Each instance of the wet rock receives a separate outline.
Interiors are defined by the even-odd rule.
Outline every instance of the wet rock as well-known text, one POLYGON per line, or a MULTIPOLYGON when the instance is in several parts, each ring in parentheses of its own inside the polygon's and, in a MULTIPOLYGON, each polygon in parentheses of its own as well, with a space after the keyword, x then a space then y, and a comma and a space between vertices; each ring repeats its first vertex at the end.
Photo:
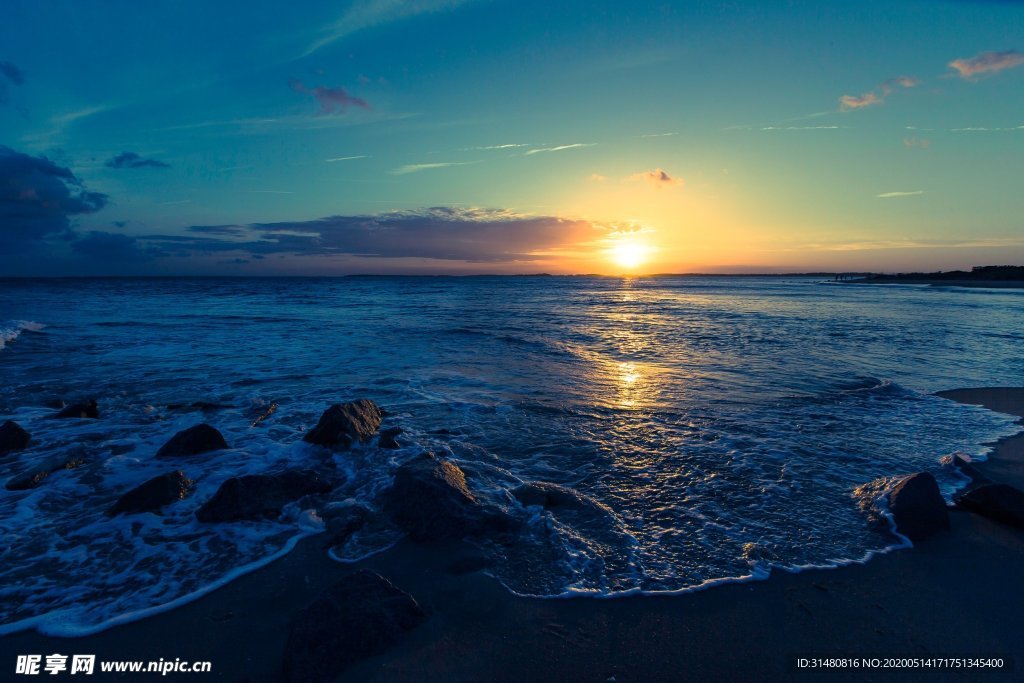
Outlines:
POLYGON ((426 453, 422 456, 404 464, 396 472, 393 486, 385 494, 385 509, 395 522, 414 540, 421 542, 437 541, 505 531, 515 527, 515 522, 497 508, 481 503, 468 487, 462 470, 452 462, 426 453))
POLYGON ((99 417, 97 400, 93 399, 84 403, 78 403, 66 406, 53 416, 55 418, 87 418, 96 419, 99 417))
POLYGON ((255 417, 251 423, 251 427, 256 427, 265 420, 272 416, 276 411, 278 407, 277 403, 272 403, 263 410, 255 417))
POLYGON ((247 475, 226 480, 212 497, 197 510, 196 516, 199 521, 208 523, 247 520, 272 519, 278 517, 286 504, 309 494, 329 492, 333 487, 316 473, 310 470, 291 470, 274 474, 247 475))
POLYGON ((365 507, 353 501, 345 501, 338 503, 330 503, 320 513, 325 525, 328 536, 328 541, 324 546, 329 547, 344 543, 354 533, 364 527, 372 512, 365 507))
POLYGON ((382 419, 382 412, 375 403, 367 399, 361 399, 346 403, 333 405, 322 414, 316 426, 303 437, 303 441, 333 449, 348 449, 355 442, 366 442, 371 438, 380 426, 382 419))
POLYGON ((16 422, 8 420, 0 427, 0 457, 7 455, 9 453, 25 449, 28 445, 31 439, 30 433, 24 429, 16 422))
POLYGON ((69 455, 61 455, 49 458, 24 472, 12 478, 6 483, 5 488, 9 490, 25 490, 37 487, 51 474, 62 470, 77 468, 86 462, 85 456, 82 451, 77 451, 69 455))
POLYGON ((970 459, 966 458, 959 454, 952 456, 952 465, 958 469, 963 474, 971 479, 971 486, 973 487, 989 483, 992 481, 978 470, 970 459))
POLYGON ((525 506, 539 505, 546 509, 561 508, 567 508, 580 510, 593 506, 592 502, 578 492, 570 488, 549 482, 527 482, 513 490, 513 496, 525 506))
POLYGON ((1007 484, 996 483, 982 485, 964 492, 956 498, 957 505, 964 509, 1019 528, 1024 528, 1024 492, 1007 484))
POLYGON ((341 579, 317 597, 314 602, 294 617, 286 644, 281 679, 288 682, 323 683, 333 680, 352 664, 381 652, 398 642, 404 633, 420 625, 428 617, 413 597, 397 588, 383 577, 369 570, 359 570, 341 579))
POLYGON ((176 433, 166 444, 160 448, 156 454, 156 458, 166 458, 199 455, 206 452, 228 448, 228 445, 219 431, 210 425, 202 423, 176 433))
POLYGON ((950 523, 946 506, 933 476, 929 473, 917 473, 904 478, 895 485, 889 494, 889 507, 899 532, 913 541, 923 540, 937 533, 950 530, 950 523))
POLYGON ((151 479, 122 495, 118 500, 106 513, 110 516, 126 513, 149 512, 154 512, 166 505, 183 499, 188 495, 193 482, 187 478, 184 472, 179 470, 161 475, 151 479))
POLYGON ((391 427, 380 432, 378 443, 378 447, 385 449, 396 449, 400 448, 400 445, 396 438, 403 433, 402 427, 391 427))

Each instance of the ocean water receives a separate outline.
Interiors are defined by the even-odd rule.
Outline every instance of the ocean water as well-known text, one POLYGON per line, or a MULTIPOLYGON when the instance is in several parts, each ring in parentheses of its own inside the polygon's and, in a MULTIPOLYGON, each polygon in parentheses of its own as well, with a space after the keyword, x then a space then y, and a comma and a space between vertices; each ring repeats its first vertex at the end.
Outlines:
MULTIPOLYGON (((524 534, 514 545, 481 544, 495 561, 491 572, 516 594, 550 596, 682 591, 787 569, 857 562, 906 542, 876 522, 858 487, 922 469, 934 473, 948 496, 963 482, 939 460, 955 451, 983 457, 992 441, 1019 430, 1011 418, 930 395, 937 390, 967 386, 1024 385, 1024 291, 897 286, 836 285, 811 278, 614 278, 560 277, 401 278, 361 277, 332 279, 0 280, 0 419, 15 419, 34 435, 30 450, 0 460, 3 483, 36 462, 76 451, 86 464, 57 472, 32 491, 0 491, 0 633, 31 627, 53 634, 82 634, 184 602, 289 550, 297 539, 323 528, 316 511, 289 505, 279 520, 209 525, 197 523, 193 512, 228 477, 298 466, 327 470, 340 484, 330 499, 374 506, 397 466, 425 450, 446 454, 460 464, 480 496, 525 521, 524 534), (389 411, 385 424, 404 428, 401 450, 380 450, 372 445, 330 457, 300 440, 330 403, 369 397, 389 411), (155 513, 107 518, 103 513, 126 489, 179 466, 197 483, 191 497, 155 513), (154 460, 154 453, 173 433, 204 420, 223 431, 231 449, 174 463, 154 460), (571 488, 583 505, 549 510, 522 507, 509 492, 525 481, 547 481, 571 488), (94 397, 100 403, 100 420, 51 420, 54 401, 94 397), (251 420, 273 402, 277 412, 255 427, 251 420)), ((349 561, 392 545, 401 534, 381 516, 331 555, 349 561)))

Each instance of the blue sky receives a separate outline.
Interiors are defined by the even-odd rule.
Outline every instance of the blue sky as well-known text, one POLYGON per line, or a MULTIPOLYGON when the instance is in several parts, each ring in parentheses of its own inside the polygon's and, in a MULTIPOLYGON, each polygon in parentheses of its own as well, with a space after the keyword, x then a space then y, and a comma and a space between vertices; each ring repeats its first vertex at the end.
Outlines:
POLYGON ((365 0, 357 2, 246 3, 7 2, 0 28, 0 127, 0 274, 278 274, 676 271, 909 270, 1024 261, 1024 52, 1024 2, 647 3, 583 2, 538 3, 497 0, 365 0))

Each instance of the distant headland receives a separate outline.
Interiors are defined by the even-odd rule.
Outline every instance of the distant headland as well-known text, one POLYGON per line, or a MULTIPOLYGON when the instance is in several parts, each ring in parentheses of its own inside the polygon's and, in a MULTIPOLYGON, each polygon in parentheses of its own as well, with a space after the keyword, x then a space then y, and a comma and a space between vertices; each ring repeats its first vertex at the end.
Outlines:
POLYGON ((1000 265, 991 265, 987 266, 975 266, 969 271, 958 270, 923 273, 874 274, 856 278, 843 278, 837 274, 836 278, 846 282, 865 284, 918 284, 947 285, 971 287, 1024 288, 1024 266, 1000 265))

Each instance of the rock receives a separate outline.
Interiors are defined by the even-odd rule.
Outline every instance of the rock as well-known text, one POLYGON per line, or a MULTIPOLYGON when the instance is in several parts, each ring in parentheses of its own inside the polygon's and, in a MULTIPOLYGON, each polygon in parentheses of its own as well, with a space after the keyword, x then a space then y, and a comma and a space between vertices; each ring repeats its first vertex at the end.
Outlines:
POLYGON ((365 525, 371 513, 369 509, 352 501, 345 501, 340 503, 329 503, 321 512, 321 518, 323 519, 328 536, 328 540, 324 547, 329 547, 344 543, 354 533, 365 525))
POLYGON ((382 576, 365 569, 347 575, 318 596, 313 603, 296 615, 291 625, 285 648, 281 680, 299 683, 325 683, 333 680, 354 663, 379 653, 398 642, 404 633, 420 625, 428 617, 413 597, 397 588, 382 576))
POLYGON ((56 418, 89 418, 94 419, 99 418, 97 401, 93 399, 85 403, 77 403, 65 407, 53 416, 56 418))
POLYGON ((570 488, 549 482, 527 482, 513 490, 513 496, 525 506, 539 505, 546 509, 561 508, 568 508, 580 510, 593 506, 592 502, 576 491, 570 488))
POLYGON ((950 523, 946 506, 933 476, 928 473, 917 473, 901 479, 889 493, 889 508, 893 516, 898 531, 914 542, 925 539, 939 532, 950 530, 950 523))
POLYGON ((8 420, 0 427, 0 456, 4 456, 12 452, 25 449, 28 445, 31 439, 30 433, 24 429, 16 422, 8 420))
POLYGON ((148 512, 154 512, 166 505, 185 498, 188 494, 193 482, 186 477, 183 471, 178 470, 158 476, 147 481, 121 496, 118 500, 106 513, 110 516, 125 513, 148 512))
POLYGON ((333 405, 322 414, 317 425, 304 436, 303 441, 333 449, 348 449, 355 442, 367 442, 379 427, 382 420, 382 413, 376 404, 366 398, 347 403, 333 405))
POLYGON ((219 431, 210 425, 203 423, 178 432, 156 452, 156 458, 166 458, 198 455, 206 452, 228 448, 228 445, 219 431))
POLYGON ((247 475, 226 480, 212 497, 197 510, 196 517, 200 522, 222 522, 244 520, 272 519, 279 516, 284 505, 305 495, 330 491, 333 487, 315 472, 308 470, 291 470, 274 474, 247 475))
POLYGON ((380 432, 378 443, 378 447, 385 449, 397 449, 401 447, 396 437, 403 433, 402 427, 391 427, 380 432))
POLYGON ((267 419, 275 413, 278 407, 277 404, 272 402, 269 406, 257 415, 251 423, 251 427, 256 427, 262 422, 267 419))
POLYGON ((1007 484, 996 483, 982 485, 964 492, 956 498, 957 505, 964 509, 1019 528, 1024 528, 1024 492, 1007 484))
POLYGON ((85 462, 84 452, 77 451, 70 455, 61 455, 47 459, 26 471, 10 479, 6 484, 5 488, 9 490, 24 490, 36 487, 51 474, 66 469, 74 469, 81 465, 85 462))
POLYGON ((385 509, 395 522, 415 541, 426 542, 462 538, 466 536, 505 531, 514 527, 514 521, 495 507, 482 504, 468 488, 463 471, 453 463, 427 453, 397 468, 392 488, 385 492, 385 509))
POLYGON ((970 478, 972 487, 984 484, 991 483, 991 480, 979 471, 974 465, 972 461, 959 454, 955 454, 952 459, 952 463, 961 473, 970 478))

